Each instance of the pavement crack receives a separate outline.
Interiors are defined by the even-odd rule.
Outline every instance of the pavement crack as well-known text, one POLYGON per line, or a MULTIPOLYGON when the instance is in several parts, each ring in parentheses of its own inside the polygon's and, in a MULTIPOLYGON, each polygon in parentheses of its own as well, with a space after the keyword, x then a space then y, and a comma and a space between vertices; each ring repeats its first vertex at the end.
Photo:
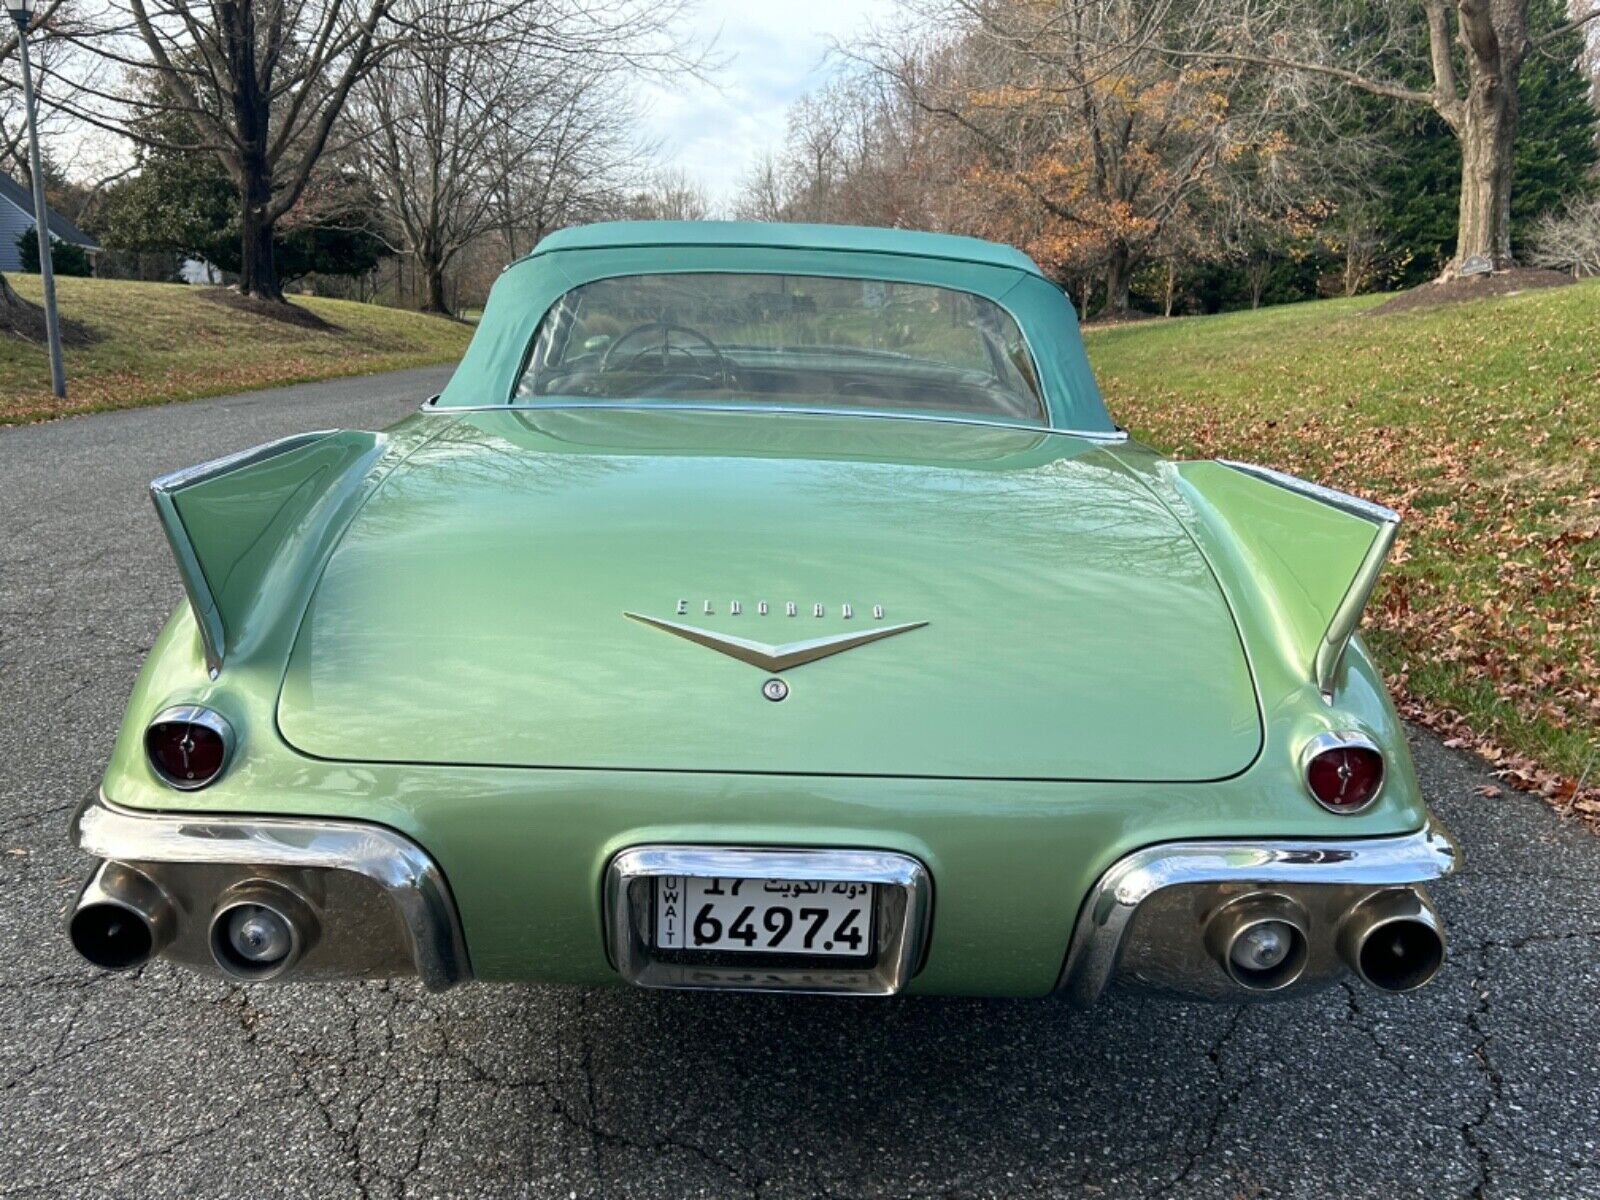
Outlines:
POLYGON ((1360 1003, 1358 988, 1363 987, 1347 975, 1340 980, 1340 986, 1346 995, 1347 1013, 1350 1024, 1364 1034, 1374 1047, 1380 1060, 1392 1066, 1399 1072, 1404 1073, 1410 1070, 1409 1065, 1392 1054, 1387 1043, 1379 1034, 1377 1025, 1368 1018, 1360 1003))
POLYGON ((1474 1200, 1485 1200, 1493 1181, 1494 1164, 1490 1144, 1483 1136, 1485 1128, 1498 1109, 1504 1095, 1503 1080, 1490 1055, 1491 1034, 1486 1024, 1490 1006, 1490 992, 1488 987, 1489 959, 1495 949, 1505 948, 1493 942, 1484 942, 1477 950, 1478 963, 1471 985, 1478 1001, 1466 1017, 1466 1025, 1477 1036, 1470 1053, 1488 1083, 1488 1094, 1479 1111, 1461 1125, 1459 1131, 1461 1139, 1476 1158, 1477 1178, 1467 1194, 1474 1200))
POLYGON ((1249 1085, 1250 1076, 1245 1075, 1230 1083, 1223 1065, 1224 1051, 1239 1029, 1248 1006, 1240 1004, 1234 1007, 1227 1024, 1219 1036, 1206 1052, 1206 1057, 1217 1076, 1216 1098, 1199 1147, 1186 1152, 1184 1165, 1172 1178, 1152 1189, 1150 1195, 1165 1195, 1186 1182, 1215 1146, 1225 1120, 1249 1085))
MULTIPOLYGON (((640 1151, 653 1155, 675 1152, 691 1156, 725 1176, 743 1193, 755 1198, 767 1180, 759 1173, 744 1169, 691 1140, 680 1137, 668 1131, 651 1136, 640 1136, 609 1128, 603 1121, 597 1108, 587 1036, 582 1037, 578 1068, 584 1077, 585 1095, 581 1110, 565 1099, 552 1081, 536 1077, 504 1078, 485 1068, 451 1041, 447 1035, 444 1042, 444 1054, 465 1069, 475 1084, 504 1090, 532 1092, 541 1097, 547 1110, 565 1125, 589 1139, 593 1145, 622 1150, 640 1151)), ((596 1155, 596 1183, 601 1180, 598 1168, 601 1159, 596 1155)))

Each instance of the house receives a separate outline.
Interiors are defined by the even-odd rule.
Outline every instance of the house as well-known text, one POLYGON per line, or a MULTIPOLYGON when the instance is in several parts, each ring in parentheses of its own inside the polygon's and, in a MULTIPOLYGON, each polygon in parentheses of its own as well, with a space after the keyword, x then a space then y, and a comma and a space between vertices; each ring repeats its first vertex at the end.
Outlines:
MULTIPOLYGON (((22 265, 17 241, 25 233, 31 233, 35 226, 32 190, 4 173, 0 173, 0 272, 21 270, 22 265)), ((48 213, 49 230, 55 240, 79 245, 87 251, 92 262, 102 248, 96 241, 52 209, 48 213)))

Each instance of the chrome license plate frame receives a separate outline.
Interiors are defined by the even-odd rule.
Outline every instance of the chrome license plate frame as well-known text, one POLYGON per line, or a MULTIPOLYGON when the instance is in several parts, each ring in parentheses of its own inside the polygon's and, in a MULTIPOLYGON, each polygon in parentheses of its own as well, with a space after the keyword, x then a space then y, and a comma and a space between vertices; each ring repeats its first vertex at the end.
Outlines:
POLYGON ((608 949, 614 966, 628 982, 644 987, 889 995, 899 992, 914 974, 924 952, 931 909, 931 879, 922 864, 911 856, 891 851, 673 845, 645 845, 618 852, 607 868, 605 886, 608 949), (658 944, 657 879, 692 880, 701 893, 715 880, 741 880, 747 887, 771 884, 828 887, 839 884, 870 887, 870 921, 859 956, 834 953, 769 953, 717 946, 709 950, 658 944))

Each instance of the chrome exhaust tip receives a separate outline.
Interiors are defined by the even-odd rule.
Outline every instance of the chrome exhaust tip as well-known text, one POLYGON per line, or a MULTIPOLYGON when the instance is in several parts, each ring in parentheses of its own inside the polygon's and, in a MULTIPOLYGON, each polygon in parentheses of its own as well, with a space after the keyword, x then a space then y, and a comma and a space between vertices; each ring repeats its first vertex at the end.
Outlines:
POLYGON ((209 933, 211 951, 217 966, 228 976, 244 982, 263 982, 279 977, 291 969, 317 941, 320 926, 310 905, 301 895, 281 884, 253 879, 230 888, 219 901, 212 918, 209 933))
POLYGON ((160 953, 170 943, 176 931, 177 915, 168 897, 151 878, 135 868, 115 861, 102 861, 89 877, 69 918, 68 935, 77 953, 100 969, 121 971, 138 968, 160 953))
POLYGON ((1354 906, 1342 921, 1338 935, 1338 950, 1345 963, 1365 982, 1382 991, 1397 993, 1418 989, 1433 979, 1443 964, 1445 945, 1441 925, 1431 904, 1419 890, 1407 888, 1375 893, 1354 906))
POLYGON ((1301 977, 1309 958, 1308 921, 1300 906, 1285 896, 1269 893, 1253 893, 1237 898, 1215 912, 1206 923, 1205 937, 1208 950, 1234 982, 1252 992, 1273 992, 1290 986, 1301 977))

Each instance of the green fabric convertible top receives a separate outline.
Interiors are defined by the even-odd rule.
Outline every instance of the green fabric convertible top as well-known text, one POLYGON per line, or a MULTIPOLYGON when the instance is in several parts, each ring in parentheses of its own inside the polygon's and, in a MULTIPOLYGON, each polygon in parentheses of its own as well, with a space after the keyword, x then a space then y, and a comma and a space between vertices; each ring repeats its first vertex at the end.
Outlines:
POLYGON ((890 228, 816 224, 722 221, 615 221, 571 227, 545 237, 527 257, 568 250, 629 247, 726 246, 866 252, 948 260, 1007 267, 1039 274, 1038 265, 1014 247, 965 236, 890 228))
POLYGON ((528 255, 507 267, 494 285, 472 341, 446 388, 431 406, 440 409, 509 405, 538 322, 549 308, 570 289, 601 279, 638 274, 701 272, 787 273, 929 284, 973 293, 996 302, 1015 318, 1034 354, 1052 427, 1090 432, 1115 432, 1085 357, 1073 307, 1063 292, 1043 276, 1032 261, 1012 247, 951 235, 862 227, 731 222, 611 222, 565 229, 546 238, 528 255))

